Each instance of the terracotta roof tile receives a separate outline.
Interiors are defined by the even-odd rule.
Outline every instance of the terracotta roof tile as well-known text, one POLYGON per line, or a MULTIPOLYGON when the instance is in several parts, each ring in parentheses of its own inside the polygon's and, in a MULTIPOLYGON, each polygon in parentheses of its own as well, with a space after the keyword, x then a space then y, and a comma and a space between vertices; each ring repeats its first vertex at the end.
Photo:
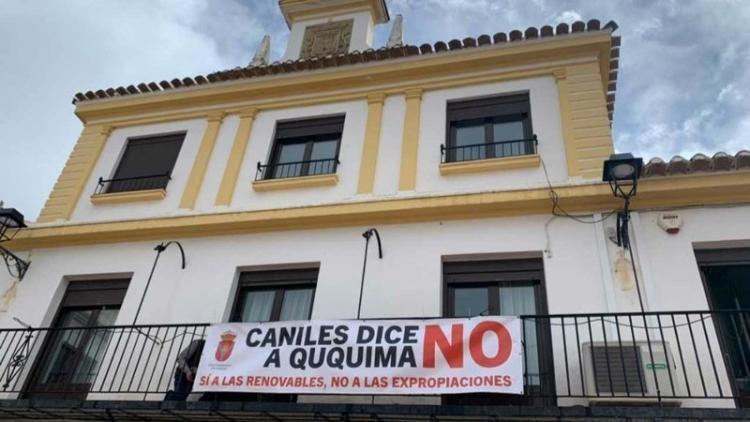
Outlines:
POLYGON ((711 157, 701 153, 696 154, 688 160, 681 156, 677 155, 667 162, 659 158, 653 158, 644 166, 643 177, 652 177, 699 173, 704 172, 716 172, 736 170, 750 170, 750 151, 742 150, 733 156, 724 152, 718 152, 711 157))
MULTIPOLYGON (((602 27, 599 20, 592 19, 587 22, 577 21, 570 26, 564 23, 559 24, 554 28, 548 24, 540 28, 530 27, 523 31, 514 29, 509 35, 500 31, 491 37, 485 33, 477 38, 467 37, 462 40, 454 39, 447 42, 439 41, 432 44, 412 45, 366 50, 362 52, 354 51, 349 53, 282 62, 275 62, 269 65, 241 67, 181 79, 177 78, 170 81, 162 81, 158 84, 154 82, 130 85, 126 88, 120 87, 74 94, 73 104, 105 98, 133 95, 177 89, 198 85, 208 85, 231 80, 246 79, 274 74, 302 72, 308 70, 343 66, 366 62, 388 60, 408 56, 435 54, 467 48, 478 48, 510 41, 515 42, 539 38, 545 38, 587 31, 616 30, 618 25, 611 21, 602 27)), ((620 37, 612 36, 609 82, 607 96, 607 105, 611 121, 614 108, 614 93, 616 85, 620 41, 620 37)))

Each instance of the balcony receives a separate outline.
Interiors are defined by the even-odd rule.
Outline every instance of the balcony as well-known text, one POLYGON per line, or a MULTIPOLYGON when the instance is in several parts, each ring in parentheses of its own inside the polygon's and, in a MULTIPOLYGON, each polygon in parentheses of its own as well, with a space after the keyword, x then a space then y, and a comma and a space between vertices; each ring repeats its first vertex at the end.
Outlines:
POLYGON ((442 163, 449 163, 499 158, 517 157, 519 156, 536 154, 538 141, 535 134, 532 138, 488 143, 481 143, 465 145, 449 146, 441 145, 441 149, 442 163))
POLYGON ((258 161, 255 181, 253 183, 253 189, 256 191, 264 191, 313 187, 332 186, 338 183, 338 177, 336 173, 337 168, 340 163, 337 157, 329 159, 324 159, 290 162, 262 164, 258 161))
POLYGON ((100 177, 93 195, 91 197, 91 202, 96 205, 107 204, 113 204, 129 202, 157 200, 164 199, 166 195, 166 187, 172 176, 168 173, 162 174, 135 177, 104 179, 100 177))
MULTIPOLYGON (((239 420, 257 418, 284 420, 293 414, 322 415, 335 419, 348 415, 377 420, 402 417, 432 419, 468 418, 540 414, 591 416, 622 406, 633 406, 663 417, 707 412, 693 408, 747 406, 750 389, 750 311, 714 311, 538 315, 522 316, 526 396, 511 396, 483 394, 443 396, 442 402, 451 406, 378 404, 374 400, 352 405, 351 396, 331 397, 323 404, 314 396, 285 396, 282 404, 275 395, 239 394, 208 396, 191 395, 187 402, 162 402, 173 383, 179 353, 193 341, 204 337, 209 324, 190 324, 0 329, 0 384, 2 391, 0 417, 69 417, 127 415, 140 419, 156 416, 177 420, 194 417, 239 420)), ((747 409, 726 409, 706 417, 730 416, 739 419, 750 417, 747 409)), ((619 411, 624 415, 636 408, 629 407, 619 411)), ((396 403, 409 403, 409 398, 400 398, 396 403)))
POLYGON ((336 157, 329 159, 324 159, 290 162, 263 164, 259 162, 257 164, 256 180, 281 179, 287 178, 331 174, 336 172, 337 167, 340 163, 336 157))
POLYGON ((532 138, 498 142, 451 146, 441 145, 441 154, 440 173, 445 176, 447 175, 473 173, 491 171, 538 167, 542 161, 537 151, 537 138, 535 134, 532 138))

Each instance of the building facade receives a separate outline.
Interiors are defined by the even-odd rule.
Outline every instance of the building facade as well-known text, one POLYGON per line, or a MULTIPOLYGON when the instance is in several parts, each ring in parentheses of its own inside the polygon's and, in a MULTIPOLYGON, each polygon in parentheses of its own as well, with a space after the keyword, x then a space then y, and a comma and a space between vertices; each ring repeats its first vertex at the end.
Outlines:
MULTIPOLYGON (((624 205, 602 180, 603 164, 614 152, 611 129, 620 45, 615 24, 592 21, 413 46, 400 42, 400 16, 386 47, 372 46, 373 28, 390 20, 384 0, 279 1, 290 30, 286 54, 271 64, 262 44, 251 65, 200 76, 76 94, 74 102, 84 129, 40 215, 5 245, 31 264, 22 281, 0 272, 3 370, 5 400, 19 399, 9 413, 30 409, 29 401, 59 398, 117 403, 117 411, 130 412, 127 401, 160 402, 171 387, 174 364, 186 338, 200 336, 208 322, 314 319, 468 317, 482 315, 524 315, 527 396, 400 396, 262 395, 214 399, 214 412, 231 402, 256 402, 247 412, 270 412, 282 420, 288 412, 358 413, 335 406, 356 403, 364 413, 384 415, 445 415, 484 416, 475 405, 519 405, 584 413, 625 403, 664 411, 745 407, 750 393, 749 289, 750 277, 750 151, 646 163, 630 207, 630 249, 617 245, 617 213, 624 205), (184 251, 184 269, 176 245, 154 252, 157 243, 177 240, 184 251), (379 239, 361 234, 376 227, 379 239)), ((712 416, 745 417, 741 410, 712 416)), ((176 405, 169 412, 191 412, 176 405)))

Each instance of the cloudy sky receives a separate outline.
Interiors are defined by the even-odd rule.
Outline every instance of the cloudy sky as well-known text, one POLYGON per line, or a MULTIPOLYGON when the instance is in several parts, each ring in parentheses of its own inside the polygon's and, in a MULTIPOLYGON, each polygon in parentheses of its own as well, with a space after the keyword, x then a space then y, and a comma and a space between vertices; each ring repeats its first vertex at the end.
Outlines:
MULTIPOLYGON (((0 199, 35 219, 81 130, 70 101, 75 92, 200 74, 247 64, 264 32, 272 35, 272 60, 282 55, 288 32, 274 0, 0 0, 0 199)), ((687 1, 521 0, 387 0, 392 15, 404 14, 405 42, 416 44, 557 23, 596 18, 602 21, 615 20, 623 39, 614 123, 615 143, 618 151, 631 151, 646 158, 723 151, 750 149, 750 38, 750 1, 736 0, 687 1)), ((386 43, 388 25, 377 28, 376 48, 386 43)))

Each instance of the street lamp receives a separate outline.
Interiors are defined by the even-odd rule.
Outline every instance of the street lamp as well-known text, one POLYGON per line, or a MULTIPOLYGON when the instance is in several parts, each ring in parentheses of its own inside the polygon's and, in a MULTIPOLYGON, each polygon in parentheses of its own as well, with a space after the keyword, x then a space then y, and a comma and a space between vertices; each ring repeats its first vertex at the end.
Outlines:
POLYGON ((642 158, 635 158, 631 153, 622 153, 620 154, 612 154, 608 160, 604 162, 602 179, 609 183, 611 189, 614 196, 624 200, 624 209, 617 214, 617 244, 626 248, 630 247, 628 232, 630 198, 636 195, 638 182, 643 164, 642 158))
POLYGON ((2 202, 0 202, 0 242, 9 240, 13 237, 6 234, 9 229, 16 230, 16 231, 21 228, 25 228, 24 217, 20 212, 13 208, 2 208, 2 202))
MULTIPOLYGON (((26 227, 23 216, 20 212, 13 208, 3 208, 0 200, 0 242, 10 241, 20 229, 26 227), (12 235, 9 235, 9 230, 13 230, 12 235)), ((0 246, 0 257, 2 257, 10 274, 19 280, 23 278, 30 264, 29 262, 23 260, 2 246, 0 246)))

